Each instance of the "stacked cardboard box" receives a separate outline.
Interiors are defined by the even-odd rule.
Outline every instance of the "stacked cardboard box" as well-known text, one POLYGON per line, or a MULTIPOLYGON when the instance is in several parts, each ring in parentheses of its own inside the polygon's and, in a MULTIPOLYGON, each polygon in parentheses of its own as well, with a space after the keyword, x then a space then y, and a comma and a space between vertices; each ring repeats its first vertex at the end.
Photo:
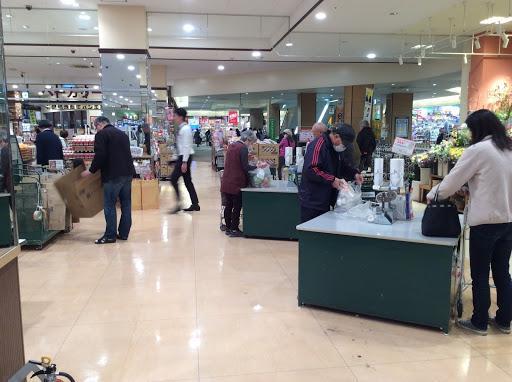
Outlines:
POLYGON ((143 210, 158 209, 159 207, 159 198, 160 194, 159 183, 157 179, 151 180, 141 180, 141 202, 143 210))
POLYGON ((257 144, 257 156, 260 161, 264 161, 268 163, 271 168, 277 168, 279 163, 279 144, 257 144))
POLYGON ((132 182, 132 190, 131 194, 132 200, 132 210, 141 210, 142 208, 142 197, 141 182, 143 182, 139 179, 133 179, 132 182))
POLYGON ((172 151, 170 147, 165 144, 160 144, 159 146, 160 158, 160 177, 165 178, 170 177, 170 176, 172 172, 172 166, 170 163, 172 159, 172 151))

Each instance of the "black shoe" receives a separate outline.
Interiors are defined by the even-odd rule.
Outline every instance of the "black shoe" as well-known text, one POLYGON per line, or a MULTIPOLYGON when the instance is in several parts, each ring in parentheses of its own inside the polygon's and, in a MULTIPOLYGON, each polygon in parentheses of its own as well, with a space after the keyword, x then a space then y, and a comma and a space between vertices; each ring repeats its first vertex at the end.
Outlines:
POLYGON ((109 244, 116 243, 116 239, 110 239, 103 237, 95 241, 95 244, 101 245, 105 244, 109 244))
POLYGON ((176 208, 170 210, 169 213, 170 214, 175 215, 173 214, 178 214, 182 209, 180 207, 176 207, 176 208))
POLYGON ((512 327, 508 326, 509 327, 501 325, 497 322, 495 318, 490 318, 489 320, 489 324, 493 326, 500 331, 505 334, 511 334, 511 328, 512 327))
POLYGON ((128 237, 122 237, 122 236, 118 234, 117 237, 118 240, 127 241, 128 239, 128 237))
POLYGON ((224 232, 226 236, 230 237, 231 235, 231 230, 227 229, 224 231, 224 232))
POLYGON ((229 236, 233 238, 237 238, 244 237, 244 235, 242 231, 238 230, 232 230, 229 232, 229 236))
POLYGON ((477 327, 470 321, 472 320, 458 320, 457 322, 457 326, 467 331, 481 336, 485 336, 488 334, 487 329, 484 330, 477 327))
POLYGON ((183 211, 188 212, 200 211, 200 206, 198 205, 191 205, 190 207, 183 210, 183 211))

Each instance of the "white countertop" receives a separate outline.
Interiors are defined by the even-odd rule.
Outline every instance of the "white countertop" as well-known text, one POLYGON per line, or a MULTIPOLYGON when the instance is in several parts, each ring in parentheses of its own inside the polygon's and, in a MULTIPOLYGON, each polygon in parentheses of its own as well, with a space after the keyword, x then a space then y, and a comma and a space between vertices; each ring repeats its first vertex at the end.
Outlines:
POLYGON ((275 193, 298 193, 298 188, 293 182, 280 180, 272 180, 270 186, 266 188, 244 188, 240 191, 249 192, 254 192, 275 193))
POLYGON ((421 234, 421 228, 422 212, 418 213, 412 221, 398 221, 391 225, 381 225, 367 222, 363 220, 351 218, 343 214, 333 212, 329 212, 321 216, 312 220, 297 226, 297 230, 302 231, 323 233, 339 235, 363 237, 377 239, 397 241, 454 247, 457 243, 457 239, 451 238, 426 237, 421 234))

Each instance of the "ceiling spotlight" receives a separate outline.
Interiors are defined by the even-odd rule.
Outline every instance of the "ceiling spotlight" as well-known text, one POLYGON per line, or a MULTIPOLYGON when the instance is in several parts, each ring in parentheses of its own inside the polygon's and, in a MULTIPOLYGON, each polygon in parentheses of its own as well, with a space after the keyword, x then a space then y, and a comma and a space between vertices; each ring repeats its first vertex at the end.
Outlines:
POLYGON ((374 53, 368 53, 366 57, 369 59, 374 59, 378 56, 374 53))
POLYGON ((14 84, 12 86, 13 89, 18 89, 18 85, 14 84))
POLYGON ((79 14, 79 19, 87 21, 91 19, 91 16, 85 13, 86 12, 81 12, 80 16, 79 14))
POLYGON ((115 92, 114 91, 113 96, 117 96, 117 93, 115 92))
POLYGON ((220 71, 222 71, 226 68, 222 65, 218 65, 217 69, 220 71))
POLYGON ((39 91, 38 94, 39 96, 43 96, 45 94, 41 91, 39 91))
POLYGON ((286 45, 286 47, 292 47, 293 45, 293 43, 292 42, 288 42, 284 45, 286 45))
POLYGON ((99 89, 99 85, 94 85, 93 88, 94 90, 98 90, 99 89))
POLYGON ((422 66, 422 58, 421 57, 422 56, 418 57, 418 66, 422 66))
POLYGON ((318 20, 325 20, 327 16, 326 13, 322 12, 319 12, 315 14, 315 18, 318 20))
POLYGON ((98 74, 99 77, 102 77, 102 73, 100 71, 98 74))
POLYGON ((189 33, 193 32, 195 29, 195 27, 191 24, 184 24, 182 28, 184 32, 189 33))
POLYGON ((456 49, 457 47, 457 38, 455 35, 451 37, 451 45, 453 49, 456 49))
POLYGON ((501 35, 502 45, 503 48, 508 48, 509 42, 509 37, 504 31, 501 35))
POLYGON ((116 58, 119 60, 123 60, 125 59, 125 55, 120 53, 116 55, 116 58))
POLYGON ((52 86, 50 85, 45 85, 46 90, 47 89, 51 89, 52 86))
POLYGON ((126 68, 130 71, 134 71, 135 70, 135 66, 131 65, 130 65, 126 68))
POLYGON ((137 74, 136 77, 137 79, 141 79, 141 75, 139 74, 137 74))
POLYGON ((24 29, 28 29, 31 28, 27 25, 22 25, 22 28, 24 29))
POLYGON ((399 57, 399 64, 400 66, 404 64, 403 57, 401 54, 399 57))
POLYGON ((259 51, 253 51, 252 53, 252 57, 258 58, 261 57, 261 52, 259 51))
POLYGON ((154 30, 150 27, 148 27, 147 30, 147 32, 151 32, 154 30))
POLYGON ((481 50, 481 46, 480 42, 479 37, 476 37, 474 40, 474 45, 475 49, 479 50, 480 48, 481 50))

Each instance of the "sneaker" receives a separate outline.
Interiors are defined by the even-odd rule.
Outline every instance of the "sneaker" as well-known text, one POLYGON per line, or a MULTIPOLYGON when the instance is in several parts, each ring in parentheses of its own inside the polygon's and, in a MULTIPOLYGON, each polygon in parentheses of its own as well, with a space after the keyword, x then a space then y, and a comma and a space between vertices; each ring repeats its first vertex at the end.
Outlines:
POLYGON ((227 228, 224 232, 226 236, 230 237, 231 235, 231 233, 232 231, 228 229, 227 228))
POLYGON ((471 320, 458 320, 457 322, 457 326, 462 329, 473 333, 481 336, 485 336, 488 334, 487 330, 480 329, 475 326, 472 324, 471 320))
POLYGON ((191 212, 200 211, 200 206, 198 205, 191 205, 190 207, 183 210, 183 211, 187 212, 191 212))
POLYGON ((106 244, 111 244, 116 243, 116 239, 111 239, 103 237, 95 241, 95 244, 101 245, 106 244))
POLYGON ((231 230, 229 234, 230 237, 237 238, 244 237, 244 235, 242 231, 238 230, 231 230))
POLYGON ((509 326, 505 326, 501 325, 497 322, 495 318, 490 318, 489 320, 489 324, 493 326, 500 331, 505 334, 511 334, 511 327, 509 326))

